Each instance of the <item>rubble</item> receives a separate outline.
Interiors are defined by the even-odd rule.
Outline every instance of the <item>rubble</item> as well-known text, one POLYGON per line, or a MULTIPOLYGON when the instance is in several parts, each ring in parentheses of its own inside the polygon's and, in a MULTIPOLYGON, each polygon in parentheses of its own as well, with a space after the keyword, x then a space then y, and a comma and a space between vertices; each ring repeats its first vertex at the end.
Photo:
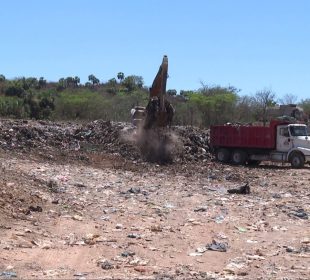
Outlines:
MULTIPOLYGON (((99 120, 94 121, 84 124, 72 123, 68 122, 66 123, 46 121, 18 120, 1 120, 0 125, 0 147, 6 150, 16 150, 27 151, 33 149, 39 149, 47 151, 54 149, 76 152, 91 151, 111 153, 120 155, 126 159, 131 160, 142 160, 139 148, 134 142, 128 140, 136 129, 129 123, 114 122, 99 120)), ((196 128, 175 126, 170 129, 175 134, 181 144, 181 151, 176 151, 173 160, 177 162, 184 162, 210 160, 211 156, 208 144, 209 140, 208 130, 204 130, 196 128)), ((51 188, 53 183, 51 181, 51 188)), ((81 185, 76 186, 81 187, 81 185)))

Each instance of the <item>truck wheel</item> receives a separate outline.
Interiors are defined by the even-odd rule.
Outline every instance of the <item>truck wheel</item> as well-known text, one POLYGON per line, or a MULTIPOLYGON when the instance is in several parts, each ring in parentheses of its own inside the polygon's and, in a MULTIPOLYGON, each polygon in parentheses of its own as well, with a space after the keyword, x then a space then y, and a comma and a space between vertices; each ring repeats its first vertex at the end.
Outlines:
POLYGON ((232 154, 231 160, 232 162, 232 164, 237 165, 241 165, 245 164, 247 157, 246 153, 242 150, 234 150, 232 154))
POLYGON ((216 151, 216 159, 221 162, 226 163, 228 162, 230 158, 230 154, 229 150, 224 148, 221 148, 216 151))
POLYGON ((296 153, 293 153, 290 157, 290 162, 292 167, 295 168, 302 168, 304 166, 304 162, 305 162, 304 158, 302 154, 298 153, 294 152, 296 153))

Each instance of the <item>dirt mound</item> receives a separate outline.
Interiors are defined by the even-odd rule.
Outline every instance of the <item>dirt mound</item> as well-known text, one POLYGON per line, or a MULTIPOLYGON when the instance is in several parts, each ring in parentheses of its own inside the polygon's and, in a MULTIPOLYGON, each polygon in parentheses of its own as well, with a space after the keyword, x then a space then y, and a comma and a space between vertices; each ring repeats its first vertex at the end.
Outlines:
MULTIPOLYGON (((80 151, 102 151, 114 154, 119 154, 126 159, 137 160, 141 159, 141 146, 135 144, 136 142, 128 140, 135 133, 135 129, 131 124, 118 122, 114 122, 99 120, 93 121, 86 124, 81 124, 69 122, 63 123, 58 122, 42 121, 14 120, 1 120, 0 125, 0 146, 4 149, 14 149, 27 150, 35 148, 46 150, 55 148, 63 150, 80 151)), ((208 145, 209 137, 208 131, 190 127, 177 126, 170 129, 178 143, 178 149, 173 151, 170 144, 170 151, 173 156, 173 161, 177 162, 196 161, 207 160, 211 158, 208 145)), ((149 156, 143 158, 149 159, 149 156)))

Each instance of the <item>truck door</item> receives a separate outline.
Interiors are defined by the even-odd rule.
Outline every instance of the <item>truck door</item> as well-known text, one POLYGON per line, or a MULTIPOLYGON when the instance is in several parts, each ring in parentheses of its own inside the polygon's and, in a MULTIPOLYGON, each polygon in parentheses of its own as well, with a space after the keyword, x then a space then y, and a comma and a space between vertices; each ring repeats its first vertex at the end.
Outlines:
POLYGON ((290 138, 289 129, 288 131, 288 126, 278 126, 277 129, 277 151, 285 152, 289 151, 292 147, 292 142, 290 138))

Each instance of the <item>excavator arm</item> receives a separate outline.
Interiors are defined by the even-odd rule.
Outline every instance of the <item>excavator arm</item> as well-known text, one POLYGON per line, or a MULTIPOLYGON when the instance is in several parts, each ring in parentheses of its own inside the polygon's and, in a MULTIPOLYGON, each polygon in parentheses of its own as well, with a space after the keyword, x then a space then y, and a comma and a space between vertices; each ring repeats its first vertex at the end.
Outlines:
POLYGON ((149 91, 149 100, 146 107, 137 106, 131 110, 132 124, 140 129, 135 131, 135 137, 137 145, 145 159, 151 162, 157 162, 161 164, 164 164, 172 162, 173 156, 173 152, 176 147, 176 143, 175 143, 170 130, 165 128, 171 125, 174 113, 174 109, 167 99, 166 92, 166 87, 168 75, 168 59, 165 55, 149 91))
POLYGON ((150 95, 148 105, 146 106, 145 113, 144 129, 147 129, 159 127, 165 127, 171 124, 174 113, 174 109, 170 103, 166 98, 166 87, 168 75, 168 57, 165 55, 156 76, 150 89, 150 95))

